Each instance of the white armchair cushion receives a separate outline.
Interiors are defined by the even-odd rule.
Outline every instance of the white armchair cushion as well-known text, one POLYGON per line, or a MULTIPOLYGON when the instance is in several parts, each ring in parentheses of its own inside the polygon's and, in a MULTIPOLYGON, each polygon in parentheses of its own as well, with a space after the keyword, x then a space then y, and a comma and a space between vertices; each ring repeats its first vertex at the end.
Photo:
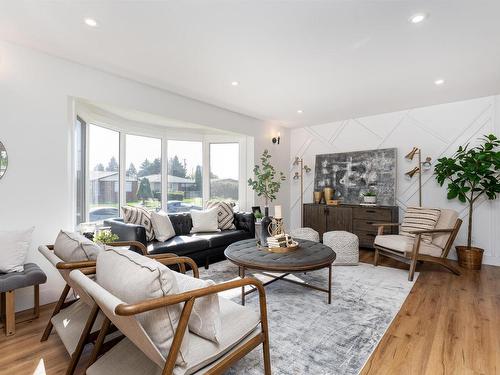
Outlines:
POLYGON ((31 242, 34 229, 32 226, 31 228, 24 230, 0 231, 0 273, 20 272, 24 272, 24 266, 31 242))
MULTIPOLYGON (((392 250, 407 254, 412 252, 414 242, 414 238, 402 235, 378 235, 375 239, 374 244, 392 250)), ((443 250, 438 246, 421 241, 419 250, 419 254, 432 255, 430 256, 440 257, 443 250)))
POLYGON ((191 229, 191 233, 210 232, 216 232, 220 231, 218 224, 218 207, 214 207, 203 211, 191 210, 190 212, 193 224, 193 228, 191 229))
MULTIPOLYGON (((212 341, 218 343, 220 338, 221 330, 221 321, 220 314, 219 299, 217 294, 213 294, 196 299, 193 308, 189 321, 189 330, 193 333, 212 341)), ((207 287, 216 284, 211 280, 203 280, 188 276, 181 273, 174 272, 176 278, 180 293, 196 289, 207 287)))
MULTIPOLYGON (((408 207, 403 220, 400 230, 400 234, 406 236, 414 238, 416 236, 409 232, 417 230, 430 230, 435 228, 437 223, 440 216, 441 210, 437 209, 430 208, 416 207, 408 207)), ((421 237, 422 241, 430 244, 432 241, 432 234, 423 234, 421 237)))
MULTIPOLYGON (((117 249, 112 249, 100 254, 97 259, 96 281, 106 290, 123 301, 130 304, 178 293, 179 291, 176 278, 172 270, 158 262, 129 250, 117 249)), ((168 355, 183 307, 179 304, 170 306, 153 310, 135 316, 156 347, 164 357, 168 355)), ((176 363, 182 365, 186 363, 186 356, 188 352, 189 342, 188 329, 186 331, 176 363)))
POLYGON ((58 235, 54 244, 54 254, 65 262, 82 261, 96 260, 98 255, 103 249, 102 247, 82 235, 78 233, 61 230, 58 235))
POLYGON ((170 219, 168 215, 165 211, 162 210, 158 212, 151 212, 151 219, 156 239, 161 242, 166 241, 175 236, 176 234, 170 219))

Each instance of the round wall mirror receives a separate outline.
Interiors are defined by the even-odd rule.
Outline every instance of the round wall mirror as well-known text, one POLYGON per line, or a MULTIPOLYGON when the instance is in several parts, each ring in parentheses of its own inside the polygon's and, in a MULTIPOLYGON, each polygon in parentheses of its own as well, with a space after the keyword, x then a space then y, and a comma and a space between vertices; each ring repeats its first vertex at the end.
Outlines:
POLYGON ((8 164, 8 157, 6 149, 2 143, 1 141, 0 144, 0 179, 3 177, 6 172, 8 164))

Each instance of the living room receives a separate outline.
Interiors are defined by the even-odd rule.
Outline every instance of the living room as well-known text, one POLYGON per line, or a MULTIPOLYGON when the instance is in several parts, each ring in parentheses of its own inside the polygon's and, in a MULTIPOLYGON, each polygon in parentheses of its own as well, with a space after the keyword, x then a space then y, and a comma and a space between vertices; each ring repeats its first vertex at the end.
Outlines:
POLYGON ((0 374, 172 374, 428 374, 497 373, 500 344, 500 233, 500 145, 500 27, 496 16, 500 10, 497 1, 389 2, 293 1, 232 2, 208 1, 115 2, 7 1, 0 3, 0 257, 0 289, 1 295, 0 374))

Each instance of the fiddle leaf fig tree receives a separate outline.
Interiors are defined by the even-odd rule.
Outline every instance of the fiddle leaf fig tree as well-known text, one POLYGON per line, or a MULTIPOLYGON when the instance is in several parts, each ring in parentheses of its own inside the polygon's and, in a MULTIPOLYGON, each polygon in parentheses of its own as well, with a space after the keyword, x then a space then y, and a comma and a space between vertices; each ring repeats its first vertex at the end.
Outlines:
POLYGON ((440 158, 435 166, 436 179, 441 186, 447 181, 447 198, 452 200, 456 198, 463 203, 467 203, 469 208, 468 227, 467 247, 471 247, 472 239, 472 228, 474 205, 480 197, 485 196, 491 200, 495 199, 500 192, 500 183, 499 179, 500 173, 500 140, 493 134, 482 136, 479 145, 469 148, 469 145, 459 147, 456 153, 451 157, 446 157, 440 158))
POLYGON ((265 200, 265 204, 267 207, 269 202, 275 200, 281 186, 281 182, 287 180, 283 172, 277 172, 270 162, 271 156, 268 150, 264 150, 260 158, 261 165, 255 165, 253 171, 255 179, 250 178, 248 181, 248 185, 256 192, 259 197, 263 196, 265 200))

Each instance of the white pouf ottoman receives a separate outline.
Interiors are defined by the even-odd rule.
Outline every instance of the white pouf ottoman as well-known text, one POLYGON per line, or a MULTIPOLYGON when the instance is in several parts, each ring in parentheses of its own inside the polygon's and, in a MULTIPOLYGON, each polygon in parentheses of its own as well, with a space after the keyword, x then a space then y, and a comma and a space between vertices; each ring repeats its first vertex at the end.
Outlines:
POLYGON ((291 230, 289 234, 291 235, 291 237, 295 239, 295 238, 317 242, 319 242, 319 233, 313 229, 311 228, 305 227, 303 228, 298 228, 291 230))
POLYGON ((359 239, 355 234, 345 231, 330 231, 323 234, 323 244, 330 247, 336 254, 336 259, 333 264, 336 265, 357 265, 359 261, 359 239))

